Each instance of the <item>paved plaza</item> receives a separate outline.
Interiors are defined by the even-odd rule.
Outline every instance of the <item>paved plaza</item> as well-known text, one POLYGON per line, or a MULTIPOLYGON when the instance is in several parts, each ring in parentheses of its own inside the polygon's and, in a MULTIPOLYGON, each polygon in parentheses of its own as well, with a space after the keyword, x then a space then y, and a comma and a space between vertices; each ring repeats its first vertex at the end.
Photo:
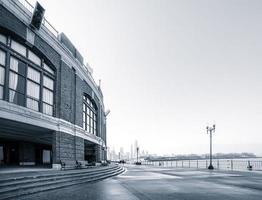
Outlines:
POLYGON ((128 165, 125 173, 116 177, 107 179, 103 181, 70 187, 36 194, 19 198, 25 200, 32 200, 36 199, 41 200, 58 200, 56 199, 73 200, 91 199, 98 200, 152 200, 177 200, 204 200, 208 199, 217 200, 262 200, 262 172, 248 172, 226 171, 216 171, 185 169, 164 168, 144 166, 134 166, 128 165))

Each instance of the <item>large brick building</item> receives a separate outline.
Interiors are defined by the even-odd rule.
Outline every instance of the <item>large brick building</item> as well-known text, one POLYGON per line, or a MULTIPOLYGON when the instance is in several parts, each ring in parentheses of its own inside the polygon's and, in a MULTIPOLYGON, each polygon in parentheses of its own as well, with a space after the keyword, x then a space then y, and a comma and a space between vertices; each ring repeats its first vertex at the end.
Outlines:
POLYGON ((39 29, 34 26, 32 18, 35 9, 27 1, 13 0, 0 0, 0 165, 42 165, 46 164, 58 168, 61 160, 87 160, 91 162, 99 162, 106 159, 106 116, 103 103, 103 96, 100 88, 94 81, 92 77, 92 69, 83 63, 83 58, 77 49, 63 33, 58 33, 44 18, 39 29))

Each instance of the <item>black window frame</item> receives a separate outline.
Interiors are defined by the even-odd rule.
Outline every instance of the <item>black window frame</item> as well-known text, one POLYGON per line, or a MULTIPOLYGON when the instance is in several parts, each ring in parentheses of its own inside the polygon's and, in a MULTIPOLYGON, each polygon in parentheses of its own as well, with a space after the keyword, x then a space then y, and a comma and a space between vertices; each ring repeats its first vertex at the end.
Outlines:
POLYGON ((89 95, 85 94, 83 94, 83 105, 82 109, 83 115, 83 119, 85 118, 85 121, 83 120, 83 128, 88 132, 97 136, 98 134, 97 125, 98 127, 98 110, 95 102, 91 99, 89 95))
POLYGON ((29 98, 33 100, 38 101, 38 111, 36 112, 40 112, 43 113, 43 104, 47 104, 52 107, 52 115, 50 116, 55 116, 55 110, 56 76, 57 72, 56 70, 48 60, 41 58, 44 56, 39 56, 39 54, 35 52, 32 48, 28 47, 25 43, 21 43, 20 41, 10 37, 2 33, 0 33, 0 34, 4 35, 7 39, 7 40, 6 44, 0 42, 0 49, 6 53, 6 55, 5 66, 0 66, 5 68, 5 82, 3 86, 1 85, 3 88, 3 100, 10 102, 9 100, 10 96, 10 91, 19 92, 9 87, 9 80, 10 72, 17 74, 19 75, 17 76, 21 76, 24 78, 25 82, 24 94, 20 93, 25 96, 23 98, 23 102, 21 102, 22 105, 16 103, 14 104, 19 105, 35 111, 37 110, 27 107, 27 99, 29 98), (10 61, 11 57, 13 57, 18 60, 24 63, 25 63, 25 73, 26 74, 22 75, 16 72, 10 68, 10 61), (35 98, 28 95, 27 94, 27 85, 28 81, 30 81, 39 85, 39 100, 35 99, 35 98), (26 57, 25 57, 18 52, 11 48, 11 42, 12 40, 19 43, 25 47, 26 49, 26 57), (53 105, 43 102, 43 88, 47 89, 53 93, 53 105), (37 70, 40 74, 40 84, 35 81, 29 78, 27 72, 29 67, 33 68, 31 69, 37 70), (30 51, 32 52, 36 55, 41 59, 41 65, 39 66, 33 62, 28 58, 28 53, 30 51), (53 81, 53 90, 51 90, 43 86, 43 79, 45 75, 53 81), (44 63, 50 68, 55 72, 53 74, 49 72, 44 69, 44 63))

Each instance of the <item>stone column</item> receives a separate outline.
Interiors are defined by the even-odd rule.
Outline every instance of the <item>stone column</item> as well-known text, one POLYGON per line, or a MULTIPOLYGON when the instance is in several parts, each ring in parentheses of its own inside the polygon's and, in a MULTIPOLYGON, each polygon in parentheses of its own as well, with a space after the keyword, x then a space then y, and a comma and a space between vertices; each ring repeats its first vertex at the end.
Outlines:
POLYGON ((53 168, 57 168, 61 167, 60 164, 60 160, 64 161, 66 160, 71 161, 80 160, 84 160, 84 139, 62 132, 56 132, 56 130, 53 134, 52 150, 53 154, 53 168))

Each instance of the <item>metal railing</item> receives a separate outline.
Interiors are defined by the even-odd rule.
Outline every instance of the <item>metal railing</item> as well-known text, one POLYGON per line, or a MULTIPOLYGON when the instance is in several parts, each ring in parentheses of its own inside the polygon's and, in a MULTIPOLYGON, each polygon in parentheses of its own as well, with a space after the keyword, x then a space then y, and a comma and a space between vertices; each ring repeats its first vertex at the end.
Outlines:
MULTIPOLYGON (((52 24, 44 17, 42 24, 43 25, 56 37, 57 37, 59 33, 57 29, 54 28, 54 26, 52 26, 52 24)), ((26 0, 18 0, 31 14, 32 15, 34 10, 34 6, 29 2, 26 0)))
MULTIPOLYGON (((230 170, 262 170, 262 159, 258 160, 259 159, 214 159, 213 161, 213 165, 215 169, 230 170)), ((162 167, 186 168, 208 168, 209 163, 209 159, 202 159, 200 160, 183 160, 163 161, 143 161, 142 165, 143 164, 146 165, 150 165, 162 167)))

